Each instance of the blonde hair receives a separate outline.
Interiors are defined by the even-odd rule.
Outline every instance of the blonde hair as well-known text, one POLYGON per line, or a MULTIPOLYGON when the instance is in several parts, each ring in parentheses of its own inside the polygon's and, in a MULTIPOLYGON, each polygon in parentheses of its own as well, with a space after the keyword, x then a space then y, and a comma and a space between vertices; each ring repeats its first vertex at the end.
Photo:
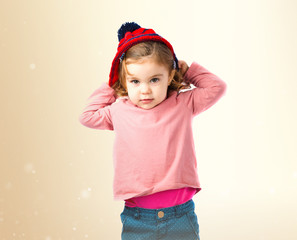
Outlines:
POLYGON ((133 62, 141 61, 142 58, 147 57, 152 57, 157 63, 165 66, 168 70, 170 75, 174 70, 174 76, 169 86, 168 85, 168 90, 180 91, 182 89, 186 89, 190 88, 190 84, 184 82, 182 74, 174 69, 174 59, 172 54, 169 48, 165 44, 161 42, 151 41, 147 41, 145 42, 139 43, 131 47, 126 53, 119 66, 119 79, 112 87, 116 92, 117 96, 127 96, 128 94, 126 87, 126 79, 127 69, 126 65, 133 62))

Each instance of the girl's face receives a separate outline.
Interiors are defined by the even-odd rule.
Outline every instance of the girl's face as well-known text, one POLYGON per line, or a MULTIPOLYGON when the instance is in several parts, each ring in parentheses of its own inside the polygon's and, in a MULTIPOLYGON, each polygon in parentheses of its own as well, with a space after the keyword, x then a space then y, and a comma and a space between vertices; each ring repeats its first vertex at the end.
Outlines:
POLYGON ((168 69, 163 65, 158 64, 154 59, 150 58, 143 58, 141 62, 131 63, 126 65, 128 71, 126 75, 126 85, 128 96, 132 103, 143 109, 150 109, 156 106, 166 99, 168 86, 172 80, 174 72, 170 75, 168 69))

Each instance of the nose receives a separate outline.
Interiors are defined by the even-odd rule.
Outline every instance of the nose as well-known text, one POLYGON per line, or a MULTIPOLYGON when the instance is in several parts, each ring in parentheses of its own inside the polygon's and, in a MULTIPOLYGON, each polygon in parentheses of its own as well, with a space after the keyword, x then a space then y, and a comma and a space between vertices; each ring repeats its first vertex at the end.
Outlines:
POLYGON ((147 84, 142 84, 141 89, 141 93, 143 94, 147 94, 151 93, 151 89, 149 85, 147 84))

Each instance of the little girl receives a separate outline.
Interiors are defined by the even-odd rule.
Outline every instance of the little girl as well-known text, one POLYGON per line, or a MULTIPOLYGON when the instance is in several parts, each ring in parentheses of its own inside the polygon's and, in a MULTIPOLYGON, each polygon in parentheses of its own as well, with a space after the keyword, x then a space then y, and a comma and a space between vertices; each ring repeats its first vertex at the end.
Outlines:
POLYGON ((88 99, 88 103, 78 120, 85 126, 96 129, 115 130, 114 157, 114 178, 113 187, 115 200, 125 200, 125 206, 121 215, 122 227, 122 240, 147 239, 190 240, 199 239, 199 226, 194 204, 193 197, 201 189, 197 173, 197 166, 192 131, 192 118, 210 107, 225 93, 226 84, 219 78, 194 61, 190 67, 183 61, 178 61, 171 44, 152 29, 141 28, 138 24, 129 22, 122 25, 118 32, 119 43, 116 55, 112 64, 108 83, 103 83, 88 99))

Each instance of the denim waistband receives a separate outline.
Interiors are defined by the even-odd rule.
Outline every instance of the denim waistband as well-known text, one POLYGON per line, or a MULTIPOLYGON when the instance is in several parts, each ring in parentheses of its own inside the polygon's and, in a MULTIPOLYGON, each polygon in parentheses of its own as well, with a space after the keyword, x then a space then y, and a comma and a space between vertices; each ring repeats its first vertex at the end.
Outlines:
POLYGON ((170 218, 179 217, 185 214, 190 211, 193 211, 195 207, 194 201, 191 199, 185 203, 175 206, 166 208, 154 209, 150 209, 135 207, 129 207, 125 206, 122 214, 131 216, 137 219, 144 218, 144 219, 157 220, 165 220, 170 218))

